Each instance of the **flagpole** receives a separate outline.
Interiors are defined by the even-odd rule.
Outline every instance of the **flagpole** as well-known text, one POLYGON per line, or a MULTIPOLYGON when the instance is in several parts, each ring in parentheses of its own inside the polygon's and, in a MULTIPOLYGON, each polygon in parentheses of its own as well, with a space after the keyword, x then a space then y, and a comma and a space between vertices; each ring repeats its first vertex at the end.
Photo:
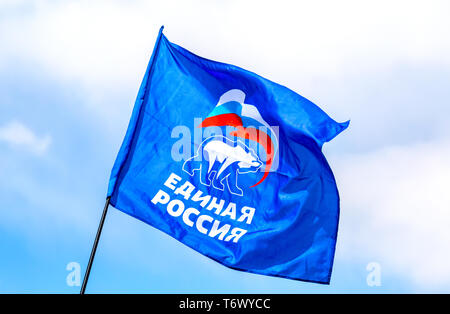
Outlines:
MULTIPOLYGON (((94 243, 92 248, 91 253, 82 284, 81 291, 80 289, 80 294, 85 294, 86 287, 97 248, 100 237, 110 203, 111 196, 107 196, 101 219, 98 228, 94 243)), ((158 35, 152 55, 149 64, 146 75, 150 76, 153 66, 154 60, 156 57, 163 32, 164 26, 161 26, 158 35)), ((148 84, 147 82, 144 84, 148 84)), ((141 101, 143 101, 143 97, 141 101)), ((119 172, 120 174, 120 169, 119 172)))
POLYGON ((103 211, 95 239, 91 252, 88 264, 86 270, 82 285, 80 292, 80 294, 85 294, 86 287, 89 277, 91 269, 99 241, 103 227, 107 213, 110 202, 110 197, 107 197, 103 211))

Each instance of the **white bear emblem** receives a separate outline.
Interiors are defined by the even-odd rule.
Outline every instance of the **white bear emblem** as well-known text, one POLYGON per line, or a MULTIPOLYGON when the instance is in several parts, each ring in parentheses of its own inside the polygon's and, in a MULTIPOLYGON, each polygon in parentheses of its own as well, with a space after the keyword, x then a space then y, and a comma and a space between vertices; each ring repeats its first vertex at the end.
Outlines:
POLYGON ((221 136, 214 136, 204 140, 199 147, 195 156, 188 159, 183 165, 183 170, 192 176, 197 172, 200 176, 200 182, 207 186, 211 186, 211 179, 213 187, 220 190, 224 190, 224 181, 226 182, 230 193, 241 196, 243 195, 243 191, 238 185, 238 174, 240 174, 258 171, 262 164, 255 152, 240 141, 232 141, 225 137, 221 136), (208 164, 206 168, 206 161, 208 164), (213 177, 210 176, 214 173, 213 177))

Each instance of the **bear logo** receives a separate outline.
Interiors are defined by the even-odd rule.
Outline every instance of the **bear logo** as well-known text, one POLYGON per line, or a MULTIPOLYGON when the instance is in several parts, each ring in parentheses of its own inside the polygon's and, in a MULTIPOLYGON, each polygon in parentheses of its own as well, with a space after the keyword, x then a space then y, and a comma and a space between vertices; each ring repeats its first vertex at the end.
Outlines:
POLYGON ((262 164, 256 153, 239 140, 234 141, 222 136, 213 136, 203 141, 198 148, 196 155, 186 160, 183 165, 183 170, 192 177, 197 172, 200 177, 200 182, 204 185, 211 186, 216 189, 223 191, 226 182, 229 192, 235 195, 243 196, 243 191, 238 184, 238 175, 258 171, 262 164))

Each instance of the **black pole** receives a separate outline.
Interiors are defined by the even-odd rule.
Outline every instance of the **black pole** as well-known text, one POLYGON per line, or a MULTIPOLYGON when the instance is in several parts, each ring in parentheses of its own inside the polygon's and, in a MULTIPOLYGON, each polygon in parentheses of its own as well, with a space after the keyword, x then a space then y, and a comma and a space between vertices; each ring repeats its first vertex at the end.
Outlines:
POLYGON ((108 209, 110 202, 110 197, 107 197, 105 204, 100 222, 98 228, 94 243, 92 248, 91 253, 87 267, 83 281, 81 289, 80 294, 85 294, 86 287, 89 277, 91 269, 99 241, 104 223, 108 209))

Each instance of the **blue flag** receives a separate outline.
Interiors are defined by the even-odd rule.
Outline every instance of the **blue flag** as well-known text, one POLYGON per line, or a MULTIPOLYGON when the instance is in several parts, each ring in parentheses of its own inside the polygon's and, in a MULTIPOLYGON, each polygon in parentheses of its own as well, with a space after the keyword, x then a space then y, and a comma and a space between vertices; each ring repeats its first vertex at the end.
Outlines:
POLYGON ((321 150, 323 144, 332 139, 347 127, 348 123, 337 123, 311 102, 287 88, 238 67, 202 58, 168 41, 160 29, 155 47, 140 88, 126 135, 111 173, 108 194, 114 207, 170 235, 186 245, 228 267, 253 273, 328 284, 330 280, 336 242, 339 214, 339 196, 333 174, 321 150))

